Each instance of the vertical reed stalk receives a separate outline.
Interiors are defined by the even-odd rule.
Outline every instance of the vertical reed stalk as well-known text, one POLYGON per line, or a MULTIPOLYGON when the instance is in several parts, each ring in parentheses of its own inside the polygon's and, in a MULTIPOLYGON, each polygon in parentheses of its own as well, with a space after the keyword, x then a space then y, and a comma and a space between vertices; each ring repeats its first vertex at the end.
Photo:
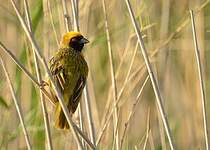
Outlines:
POLYGON ((205 89, 204 85, 205 85, 203 73, 203 71, 200 55, 200 51, 198 45, 196 30, 195 25, 194 15, 193 10, 190 10, 191 21, 193 37, 194 44, 195 50, 196 59, 198 72, 199 78, 200 89, 201 97, 202 108, 203 118, 204 133, 205 141, 206 150, 210 149, 209 148, 208 137, 208 128, 207 130, 208 124, 207 119, 206 106, 206 102, 205 89))
POLYGON ((129 1, 130 0, 125 0, 126 2, 131 19, 133 25, 138 39, 138 41, 140 45, 142 54, 144 58, 145 63, 150 77, 151 83, 152 81, 152 85, 156 98, 156 100, 158 107, 165 129, 168 139, 171 150, 175 149, 174 148, 172 140, 171 132, 169 126, 167 118, 162 102, 162 98, 160 92, 159 87, 158 85, 152 69, 151 63, 150 63, 146 48, 145 47, 141 33, 134 16, 133 9, 132 11, 131 5, 129 1))

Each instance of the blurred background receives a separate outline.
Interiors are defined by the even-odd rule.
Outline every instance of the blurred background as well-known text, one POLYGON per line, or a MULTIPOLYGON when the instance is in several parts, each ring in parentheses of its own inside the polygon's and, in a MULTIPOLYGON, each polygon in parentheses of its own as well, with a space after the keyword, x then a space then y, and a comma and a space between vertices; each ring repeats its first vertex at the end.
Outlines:
MULTIPOLYGON (((207 116, 209 116, 210 80, 210 64, 209 60, 210 54, 209 47, 210 49, 210 0, 130 0, 137 20, 142 32, 144 40, 160 89, 169 123, 171 129, 172 137, 176 149, 204 149, 205 146, 202 107, 197 65, 195 54, 189 11, 192 8, 195 12, 195 22, 198 39, 198 45, 201 56, 204 78, 207 103, 207 116)), ((106 12, 110 35, 110 42, 112 50, 114 67, 116 80, 117 94, 119 100, 118 107, 118 123, 119 139, 123 138, 122 149, 128 150, 133 149, 143 149, 146 140, 148 139, 146 149, 169 149, 169 145, 157 107, 154 93, 150 79, 146 83, 140 96, 138 96, 144 82, 148 75, 137 39, 125 1, 115 0, 110 1, 105 1, 106 5, 106 12)), ((88 80, 88 88, 94 127, 97 140, 98 134, 107 118, 107 112, 110 112, 114 103, 113 96, 110 65, 105 27, 105 19, 102 5, 102 1, 88 0, 89 1, 78 0, 79 24, 81 33, 89 39, 90 43, 85 47, 84 55, 89 65, 90 70, 88 80)), ((43 117, 40 101, 39 90, 1 49, 0 54, 3 58, 9 71, 24 118, 33 148, 38 150, 47 149, 45 145, 45 135, 43 117)), ((31 14, 33 30, 37 41, 47 61, 55 53, 58 48, 61 37, 66 32, 64 19, 62 2, 59 0, 28 0, 31 14)), ((0 39, 5 45, 32 74, 36 77, 34 63, 31 46, 23 30, 12 6, 9 0, 6 1, 0 0, 0 39)), ((2 67, 0 67, 0 149, 27 149, 24 138, 12 97, 2 67)), ((58 130, 54 126, 54 109, 51 104, 47 101, 47 108, 50 120, 51 133, 54 149, 73 149, 77 148, 76 142, 72 136, 71 132, 58 130)), ((115 135, 113 131, 113 122, 111 119, 109 124, 103 135, 99 145, 99 149, 115 149, 114 141, 115 135)), ((87 116, 84 104, 84 98, 81 103, 83 115, 84 132, 88 133, 87 116)), ((70 0, 66 0, 66 5, 70 19, 71 25, 73 21, 70 0)), ((21 11, 23 16, 25 16, 22 0, 16 0, 18 7, 21 11)), ((74 121, 78 122, 78 117, 75 113, 74 121)), ((42 77, 46 76, 42 67, 42 77)))

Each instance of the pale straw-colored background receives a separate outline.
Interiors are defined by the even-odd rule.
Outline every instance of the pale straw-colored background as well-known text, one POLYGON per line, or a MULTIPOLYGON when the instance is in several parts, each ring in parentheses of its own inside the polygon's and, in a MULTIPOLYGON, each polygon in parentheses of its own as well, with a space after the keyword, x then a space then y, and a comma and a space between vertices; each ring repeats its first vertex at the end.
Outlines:
MULTIPOLYGON (((207 0, 131 0, 132 7, 138 24, 141 28, 144 38, 144 42, 149 55, 152 56, 153 52, 157 51, 156 55, 150 58, 155 76, 158 82, 169 124, 171 131, 172 140, 176 149, 205 149, 205 144, 203 120, 202 105, 197 64, 195 54, 189 9, 193 9, 195 14, 195 21, 198 43, 203 71, 206 99, 207 116, 209 116, 210 82, 210 50, 210 5, 207 0)), ((136 52, 137 39, 125 1, 121 0, 106 0, 106 12, 109 29, 110 37, 116 81, 117 95, 124 89, 118 104, 118 120, 119 142, 123 138, 122 148, 126 150, 135 149, 142 149, 147 142, 146 149, 169 149, 169 144, 157 107, 154 92, 149 78, 139 98, 137 98, 140 90, 148 74, 145 67, 140 47, 138 46, 136 52), (124 136, 123 135, 126 123, 131 112, 134 112, 128 123, 124 136), (139 101, 134 109, 133 105, 137 99, 139 101), (132 67, 128 75, 130 65, 132 67), (133 55, 134 59, 132 64, 133 55)), ((85 48, 84 55, 88 62, 90 70, 88 80, 89 98, 91 105, 96 140, 106 118, 103 118, 106 112, 110 113, 114 103, 111 87, 112 83, 110 65, 105 27, 105 19, 102 4, 102 0, 79 0, 79 22, 80 30, 84 36, 88 38, 90 42, 85 48)), ((0 50, 0 54, 5 62, 11 78, 20 105, 24 116, 24 120, 29 134, 30 140, 34 149, 45 149, 45 134, 43 118, 38 90, 24 73, 18 69, 16 65, 4 51, 0 50)), ((47 60, 48 60, 58 48, 59 41, 65 29, 62 4, 60 0, 29 0, 29 4, 32 20, 33 30, 35 37, 47 60)), ((0 39, 5 45, 32 74, 36 77, 33 57, 30 44, 27 39, 13 8, 9 0, 0 0, 0 39)), ((2 67, 0 67, 0 149, 27 149, 22 130, 10 91, 2 67)), ((61 131, 54 128, 53 118, 54 110, 51 104, 47 100, 47 108, 50 120, 51 137, 54 149, 76 149, 77 145, 71 133, 67 131, 61 131)), ((98 147, 101 149, 116 149, 114 142, 116 136, 113 130, 113 122, 111 118, 108 126, 103 135, 98 147)), ((83 122, 86 134, 90 131, 88 129, 87 116, 84 100, 82 98, 83 122)), ((17 0, 16 2, 24 17, 23 1, 17 0)), ((70 0, 66 4, 72 22, 72 13, 70 0)), ((74 121, 79 122, 78 116, 74 116, 74 121)), ((46 76, 42 67, 42 77, 46 76)))

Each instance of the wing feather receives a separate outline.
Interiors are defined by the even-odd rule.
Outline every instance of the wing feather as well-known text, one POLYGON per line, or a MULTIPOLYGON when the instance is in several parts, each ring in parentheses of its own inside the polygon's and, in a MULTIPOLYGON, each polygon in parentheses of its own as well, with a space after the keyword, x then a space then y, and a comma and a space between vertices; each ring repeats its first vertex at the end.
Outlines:
POLYGON ((86 77, 82 76, 80 76, 73 91, 73 93, 69 100, 68 108, 70 109, 73 114, 76 110, 82 94, 82 92, 85 86, 86 82, 86 77))
MULTIPOLYGON (((61 91, 62 92, 63 92, 65 83, 65 79, 64 75, 65 77, 64 72, 65 72, 64 67, 60 62, 60 58, 55 56, 51 58, 49 62, 50 62, 50 70, 55 81, 57 85, 61 91)), ((57 99, 57 97, 54 92, 55 91, 51 91, 52 94, 53 92, 53 96, 57 99)))

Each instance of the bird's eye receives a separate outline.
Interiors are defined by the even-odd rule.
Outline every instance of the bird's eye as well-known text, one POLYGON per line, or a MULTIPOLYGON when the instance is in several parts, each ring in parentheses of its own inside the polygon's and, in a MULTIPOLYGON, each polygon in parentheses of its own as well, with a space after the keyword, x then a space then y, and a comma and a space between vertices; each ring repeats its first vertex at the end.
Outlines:
POLYGON ((76 42, 77 40, 77 38, 73 38, 72 37, 71 42, 76 42))

